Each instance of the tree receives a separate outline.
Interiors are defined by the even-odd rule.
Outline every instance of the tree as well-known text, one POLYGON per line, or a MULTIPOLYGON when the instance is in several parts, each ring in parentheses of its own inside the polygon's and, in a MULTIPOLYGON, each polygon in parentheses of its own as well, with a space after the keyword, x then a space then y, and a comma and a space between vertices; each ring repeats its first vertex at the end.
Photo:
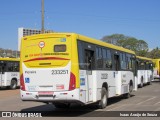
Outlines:
POLYGON ((137 49, 138 51, 143 50, 148 51, 148 44, 143 40, 138 40, 137 45, 137 49))
POLYGON ((128 49, 132 50, 136 52, 137 50, 136 51, 137 43, 137 39, 132 37, 128 37, 127 39, 122 42, 121 40, 121 46, 128 49))
POLYGON ((140 56, 146 56, 148 51, 148 44, 143 40, 139 40, 133 37, 126 36, 122 34, 112 34, 114 35, 105 36, 100 40, 104 40, 102 41, 106 42, 116 45, 121 46, 125 48, 129 49, 133 51, 135 51, 136 54, 140 56))
POLYGON ((149 49, 148 48, 148 44, 143 40, 138 40, 137 45, 137 49, 136 54, 140 56, 144 56, 143 57, 147 56, 147 54, 149 49))
POLYGON ((105 36, 101 39, 101 40, 105 42, 110 43, 116 45, 118 45, 118 41, 121 40, 125 40, 125 36, 122 34, 111 34, 113 35, 105 36))
POLYGON ((158 47, 152 50, 153 51, 148 52, 147 57, 154 59, 156 59, 160 58, 160 49, 158 47))

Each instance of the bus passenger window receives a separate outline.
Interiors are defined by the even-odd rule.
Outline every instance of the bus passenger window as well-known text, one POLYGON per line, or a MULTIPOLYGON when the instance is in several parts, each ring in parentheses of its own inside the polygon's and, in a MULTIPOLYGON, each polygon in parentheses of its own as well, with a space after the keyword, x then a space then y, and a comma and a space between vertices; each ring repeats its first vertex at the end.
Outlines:
POLYGON ((85 61, 87 70, 91 70, 94 69, 94 51, 89 50, 85 50, 85 61))
POLYGON ((4 61, 0 61, 0 72, 2 72, 2 75, 5 71, 6 67, 6 63, 4 61))
POLYGON ((133 61, 130 54, 127 54, 127 59, 126 57, 127 61, 127 68, 128 70, 132 70, 132 67, 133 61))
POLYGON ((106 68, 111 69, 112 67, 112 62, 111 51, 109 50, 107 50, 107 57, 106 64, 106 68))
POLYGON ((14 62, 13 70, 14 72, 18 72, 19 70, 19 63, 18 62, 14 62))
POLYGON ((80 69, 85 69, 85 64, 86 66, 85 62, 84 58, 85 60, 84 55, 85 57, 84 53, 83 44, 81 41, 78 41, 78 51, 79 65, 80 69))
POLYGON ((13 63, 12 62, 8 62, 7 67, 8 67, 8 71, 11 72, 13 71, 13 63))
POLYGON ((120 61, 121 67, 122 70, 126 70, 127 68, 127 67, 126 54, 124 53, 120 53, 120 59, 121 63, 120 61))
POLYGON ((98 47, 96 49, 96 56, 97 64, 97 68, 103 68, 103 61, 102 52, 102 48, 98 47))
POLYGON ((110 50, 104 49, 103 50, 103 60, 104 68, 107 69, 111 69, 112 67, 111 53, 110 50))

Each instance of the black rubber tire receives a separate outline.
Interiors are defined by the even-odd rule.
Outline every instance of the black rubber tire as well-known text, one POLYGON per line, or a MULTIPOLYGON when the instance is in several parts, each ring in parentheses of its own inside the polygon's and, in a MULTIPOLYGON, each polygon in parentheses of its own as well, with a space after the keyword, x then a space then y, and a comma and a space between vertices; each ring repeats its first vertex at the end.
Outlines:
POLYGON ((108 96, 108 92, 105 87, 102 87, 101 95, 101 99, 98 104, 98 108, 103 109, 107 106, 108 96))
POLYGON ((124 93, 124 98, 127 99, 131 97, 131 94, 133 90, 133 85, 130 84, 129 87, 129 92, 125 94, 124 93))
POLYGON ((140 88, 144 87, 143 86, 143 78, 141 78, 140 88))
POLYGON ((146 84, 151 85, 152 85, 152 80, 151 82, 152 77, 150 75, 150 79, 148 83, 146 84))
POLYGON ((16 89, 17 87, 17 81, 15 80, 11 80, 10 89, 16 89))

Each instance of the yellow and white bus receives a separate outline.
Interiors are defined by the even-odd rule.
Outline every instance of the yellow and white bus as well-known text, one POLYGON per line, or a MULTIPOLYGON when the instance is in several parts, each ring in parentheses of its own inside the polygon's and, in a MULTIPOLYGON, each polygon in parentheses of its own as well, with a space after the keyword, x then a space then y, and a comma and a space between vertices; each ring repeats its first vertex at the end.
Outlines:
POLYGON ((153 77, 154 75, 154 80, 159 79, 160 79, 160 59, 153 59, 154 65, 154 70, 153 77))
POLYGON ((151 84, 151 82, 154 78, 153 77, 153 62, 151 58, 144 57, 138 56, 136 56, 136 64, 137 68, 136 66, 137 72, 137 83, 139 87, 143 87, 144 84, 151 84))
POLYGON ((110 44, 81 35, 73 33, 52 33, 48 34, 45 34, 29 36, 22 38, 21 50, 20 71, 21 93, 21 99, 24 101, 29 101, 48 102, 52 103, 57 107, 75 102, 75 103, 79 103, 84 105, 92 103, 97 103, 99 106, 99 108, 105 108, 107 104, 107 99, 111 97, 123 95, 126 97, 129 97, 135 86, 135 73, 136 75, 135 62, 136 58, 134 52, 127 49, 110 44))
POLYGON ((19 68, 20 59, 16 58, 0 58, 0 87, 10 87, 10 89, 16 89, 20 84, 19 68))

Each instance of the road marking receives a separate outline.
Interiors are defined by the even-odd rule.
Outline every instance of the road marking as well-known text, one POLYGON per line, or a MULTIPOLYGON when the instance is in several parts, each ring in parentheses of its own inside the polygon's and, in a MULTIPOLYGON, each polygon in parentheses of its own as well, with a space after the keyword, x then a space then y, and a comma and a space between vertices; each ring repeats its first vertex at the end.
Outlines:
POLYGON ((157 105, 160 104, 160 101, 156 103, 153 105, 157 105))
POLYGON ((105 111, 110 111, 115 109, 120 108, 124 106, 127 106, 125 105, 120 105, 122 106, 118 106, 116 107, 105 111))
MULTIPOLYGON (((134 96, 137 97, 144 98, 145 97, 149 97, 150 99, 151 96, 134 96)), ((153 97, 154 96, 152 96, 152 97, 153 97)))
POLYGON ((157 97, 153 97, 151 98, 141 102, 137 103, 137 105, 139 105, 143 103, 156 98, 157 97))
POLYGON ((117 105, 113 104, 111 105, 106 107, 106 109, 111 108, 117 105))
MULTIPOLYGON (((113 104, 112 105, 106 106, 105 110, 106 109, 111 108, 117 105, 113 104)), ((94 110, 97 111, 104 111, 104 109, 96 109, 98 110, 94 110)))

